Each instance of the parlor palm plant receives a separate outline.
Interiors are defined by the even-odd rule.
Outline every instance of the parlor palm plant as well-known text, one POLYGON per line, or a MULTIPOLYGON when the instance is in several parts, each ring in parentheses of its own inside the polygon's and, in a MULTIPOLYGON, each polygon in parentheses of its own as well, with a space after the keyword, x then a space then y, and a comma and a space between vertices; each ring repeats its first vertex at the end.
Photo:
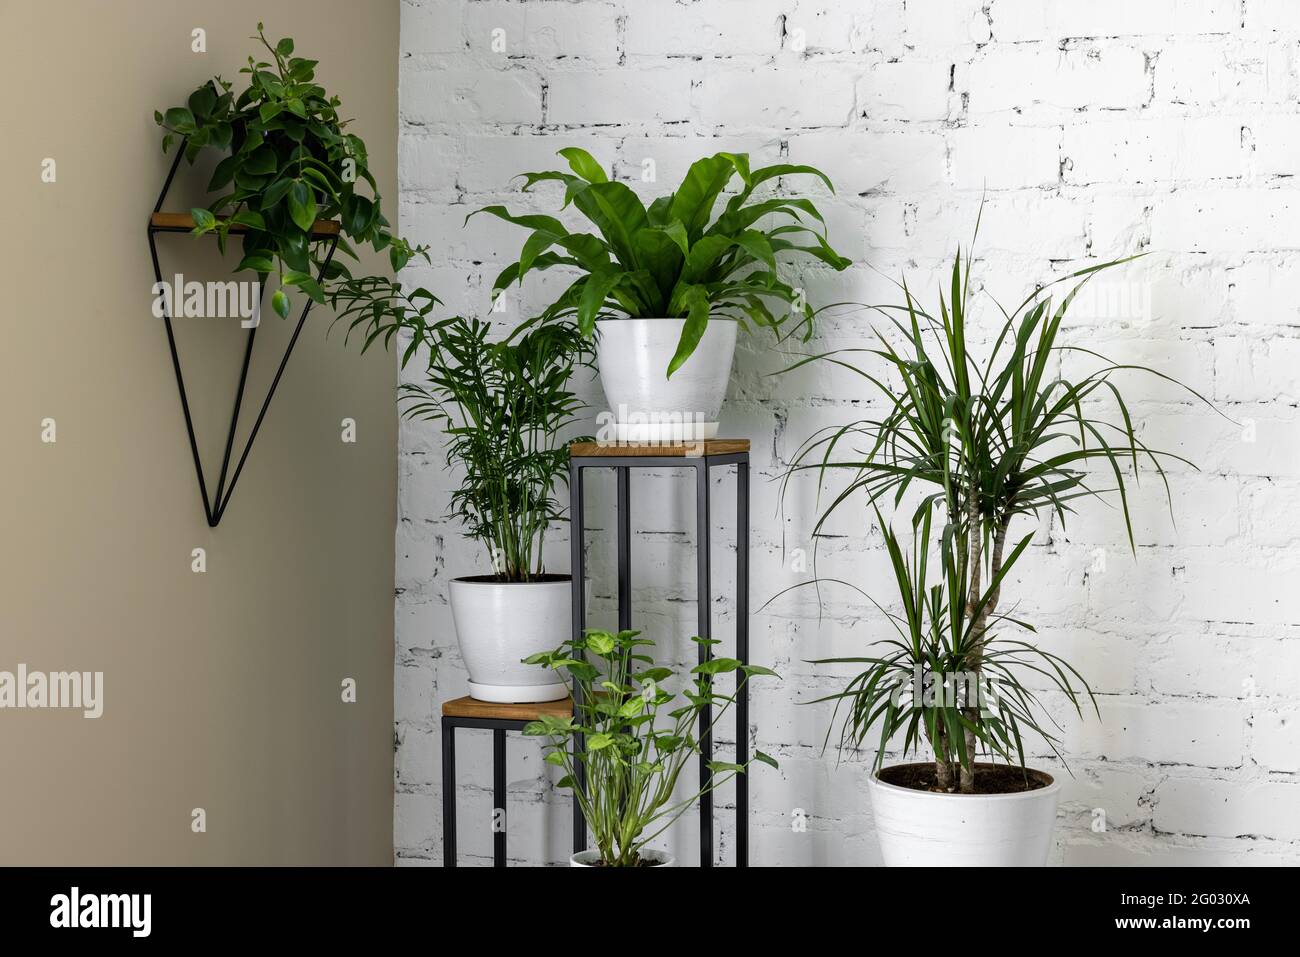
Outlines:
POLYGON ((900 728, 909 749, 917 745, 922 731, 935 753, 934 779, 938 791, 976 792, 978 748, 1024 765, 1022 731, 1044 731, 1033 715, 1041 710, 1018 675, 1026 670, 1046 676, 1079 708, 1081 679, 1069 665, 1023 641, 999 648, 994 641, 1003 583, 1030 543, 1030 534, 1007 546, 1015 518, 1053 513, 1063 523, 1080 499, 1117 501, 1135 555, 1128 486, 1145 466, 1168 488, 1164 466, 1182 457, 1149 447, 1137 434, 1129 404, 1114 377, 1129 370, 1183 385, 1151 368, 1112 361, 1094 351, 1060 341, 1062 322, 1079 291, 1093 276, 1130 260, 1107 262, 1075 272, 1033 292, 1013 310, 998 308, 1003 317, 986 360, 978 361, 969 342, 970 260, 958 251, 952 264, 949 290, 940 292, 937 312, 926 312, 903 281, 901 304, 874 307, 887 320, 872 346, 805 356, 789 368, 825 362, 858 374, 883 404, 882 414, 818 432, 799 448, 785 480, 802 471, 847 474, 848 480, 818 517, 813 535, 856 493, 864 493, 873 505, 891 499, 897 507, 911 489, 923 496, 913 519, 918 550, 909 568, 889 528, 884 530, 905 612, 906 648, 881 658, 849 659, 867 666, 838 699, 850 702, 844 740, 858 744, 879 721, 882 746, 900 728), (882 694, 897 666, 919 657, 927 668, 949 668, 972 675, 977 688, 996 678, 1004 707, 989 709, 968 698, 958 707, 901 707, 882 694), (932 513, 936 515, 943 585, 938 592, 924 588, 932 513), (1075 379, 1058 370, 1059 359, 1073 352, 1095 361, 1095 370, 1075 379), (881 363, 883 373, 861 367, 860 356, 881 363), (1058 300, 1051 291, 1066 286, 1058 300))
POLYGON ((498 339, 490 323, 472 317, 435 318, 438 299, 422 287, 408 291, 397 281, 381 277, 363 277, 336 286, 331 297, 340 322, 363 339, 363 347, 401 345, 404 368, 418 357, 424 362, 423 380, 405 384, 401 391, 407 417, 432 423, 443 436, 446 468, 460 479, 450 496, 450 510, 468 537, 486 548, 492 573, 457 577, 448 583, 449 600, 473 698, 499 702, 549 701, 565 696, 567 688, 556 676, 543 677, 521 659, 555 646, 571 631, 571 577, 546 573, 543 550, 549 528, 565 519, 561 496, 568 474, 567 432, 584 406, 574 391, 573 373, 590 362, 590 346, 572 324, 527 324, 498 339))

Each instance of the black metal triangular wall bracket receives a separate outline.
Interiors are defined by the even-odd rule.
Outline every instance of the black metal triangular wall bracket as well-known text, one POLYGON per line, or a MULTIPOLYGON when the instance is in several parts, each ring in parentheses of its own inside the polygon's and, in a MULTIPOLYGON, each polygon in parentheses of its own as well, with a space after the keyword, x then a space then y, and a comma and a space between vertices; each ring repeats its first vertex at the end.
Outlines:
MULTIPOLYGON (((307 299, 233 472, 229 470, 257 328, 256 324, 249 327, 223 459, 214 495, 209 496, 175 338, 170 302, 163 296, 163 317, 182 410, 206 518, 210 527, 216 527, 225 513, 237 482, 313 303, 311 299, 307 299)), ((184 222, 188 217, 160 213, 185 149, 185 141, 181 140, 148 225, 148 240, 156 283, 163 283, 155 238, 158 233, 188 232, 193 224, 184 222)), ((338 225, 334 223, 318 221, 312 232, 312 240, 329 242, 329 247, 316 279, 318 284, 323 281, 339 241, 338 225)), ((265 289, 264 285, 259 291, 259 300, 265 289)))

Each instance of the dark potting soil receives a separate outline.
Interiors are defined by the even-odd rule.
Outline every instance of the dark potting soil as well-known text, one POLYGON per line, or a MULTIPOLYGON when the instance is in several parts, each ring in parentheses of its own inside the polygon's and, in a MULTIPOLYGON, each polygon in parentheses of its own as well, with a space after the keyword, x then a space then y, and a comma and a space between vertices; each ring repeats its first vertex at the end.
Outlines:
MULTIPOLYGON (((473 583, 509 584, 506 580, 496 575, 472 575, 459 577, 458 581, 473 583)), ((528 583, 545 583, 565 581, 571 581, 571 576, 566 574, 545 573, 540 575, 536 575, 529 579, 528 583)))
MULTIPOLYGON (((975 794, 1007 794, 1020 793, 1044 788, 1052 783, 1051 777, 1039 771, 1003 765, 996 765, 977 762, 975 766, 975 794)), ((884 783, 915 790, 939 793, 957 793, 956 790, 949 792, 938 787, 935 767, 931 762, 884 767, 879 774, 879 779, 884 783)))
MULTIPOLYGON (((630 866, 637 867, 654 867, 663 865, 661 861, 644 858, 638 856, 636 862, 630 866)), ((606 867, 610 866, 601 861, 597 861, 591 866, 598 867, 606 867)))

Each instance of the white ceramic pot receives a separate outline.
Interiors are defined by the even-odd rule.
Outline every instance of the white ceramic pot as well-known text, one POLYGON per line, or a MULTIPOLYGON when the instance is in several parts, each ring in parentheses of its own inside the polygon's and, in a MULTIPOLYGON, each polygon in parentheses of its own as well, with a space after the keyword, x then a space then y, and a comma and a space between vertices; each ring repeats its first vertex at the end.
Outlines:
POLYGON ((539 652, 553 651, 569 638, 572 627, 571 577, 554 575, 535 582, 498 582, 487 576, 455 579, 450 584, 450 602, 461 654, 470 675, 470 696, 483 701, 510 703, 539 702, 563 699, 569 688, 559 675, 535 665, 524 665, 521 660, 539 652))
POLYGON ((737 323, 731 319, 711 318, 694 352, 670 379, 666 377, 667 367, 675 354, 685 318, 652 318, 648 319, 606 319, 598 322, 596 351, 601 384, 614 419, 614 440, 655 442, 709 439, 717 435, 719 413, 729 382, 737 334, 737 323))
MULTIPOLYGON (((590 849, 570 856, 570 867, 596 867, 599 860, 599 850, 590 849)), ((658 862, 657 867, 675 867, 676 863, 674 858, 666 852, 649 849, 645 849, 640 852, 640 856, 644 859, 658 862)))
POLYGON ((886 866, 1027 866, 1044 867, 1052 844, 1060 786, 1051 776, 1031 769, 1029 773, 1049 782, 1046 787, 1024 792, 1003 794, 947 794, 916 790, 882 782, 874 773, 868 781, 876 829, 886 866))

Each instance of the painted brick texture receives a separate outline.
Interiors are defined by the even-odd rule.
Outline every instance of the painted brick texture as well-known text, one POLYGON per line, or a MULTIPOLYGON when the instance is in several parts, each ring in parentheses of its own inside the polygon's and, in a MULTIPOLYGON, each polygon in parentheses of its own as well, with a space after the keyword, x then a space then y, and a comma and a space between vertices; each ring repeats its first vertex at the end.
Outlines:
MULTIPOLYGON (((1001 299, 1023 296, 1034 284, 1106 259, 1147 252, 1074 311, 1067 341, 1173 373, 1215 401, 1222 418, 1180 391, 1137 377, 1125 384, 1143 439, 1198 463, 1170 468, 1175 524, 1156 480, 1135 494, 1135 556, 1115 510, 1091 505, 1062 525, 1046 519, 1003 596, 1095 684, 1102 718, 1080 722, 1051 696, 1073 777, 1040 745, 1033 762, 1066 778, 1053 864, 1300 863, 1300 508, 1300 299, 1300 196, 1293 179, 1300 157, 1300 14, 1288 0, 924 0, 403 0, 402 11, 400 219, 403 234, 433 246, 435 261, 404 276, 434 289, 452 310, 486 314, 492 278, 519 250, 521 232, 468 211, 493 201, 536 210, 558 205, 549 190, 522 197, 509 180, 515 173, 560 165, 556 149, 580 144, 645 195, 670 188, 694 158, 723 149, 820 166, 836 181, 835 197, 816 189, 836 247, 856 261, 844 274, 807 269, 800 278, 816 301, 882 301, 900 272, 929 294, 985 198, 977 278, 1001 299)), ((740 346, 722 431, 753 440, 752 655, 784 678, 755 688, 751 739, 783 765, 754 772, 751 830, 755 864, 879 864, 865 782, 871 752, 838 757, 822 745, 831 710, 806 702, 836 688, 837 676, 804 660, 860 652, 882 626, 862 599, 833 592, 820 610, 807 594, 766 601, 800 578, 816 490, 798 485, 780 514, 775 478, 813 429, 859 418, 867 395, 851 376, 825 371, 771 378, 782 358, 758 338, 740 346)), ((434 432, 411 422, 402 426, 398 543, 395 845, 400 864, 441 861, 437 720, 441 702, 466 691, 446 597, 448 579, 482 569, 484 559, 443 516, 450 486, 434 432)), ((687 661, 695 613, 691 487, 670 470, 634 479, 635 616, 670 661, 687 661)), ((569 847, 569 808, 534 742, 510 740, 510 854, 515 863, 562 863, 569 847)), ((819 549, 818 569, 889 597, 881 543, 865 506, 844 514, 819 549)), ((459 753, 462 862, 490 861, 490 741, 485 732, 463 732, 459 753)), ((593 623, 611 622, 612 482, 596 479, 589 508, 593 623)), ((729 641, 734 623, 731 479, 719 475, 714 490, 715 632, 729 641)), ((504 322, 530 314, 565 280, 552 275, 508 296, 504 322)), ((870 320, 849 314, 824 323, 815 346, 861 345, 870 320)), ((692 863, 695 826, 683 819, 668 847, 692 863)), ((568 571, 565 528, 549 544, 552 570, 568 571)), ((718 861, 730 861, 732 824, 723 810, 718 861)), ((974 322, 991 329, 996 309, 986 300, 974 322)))

